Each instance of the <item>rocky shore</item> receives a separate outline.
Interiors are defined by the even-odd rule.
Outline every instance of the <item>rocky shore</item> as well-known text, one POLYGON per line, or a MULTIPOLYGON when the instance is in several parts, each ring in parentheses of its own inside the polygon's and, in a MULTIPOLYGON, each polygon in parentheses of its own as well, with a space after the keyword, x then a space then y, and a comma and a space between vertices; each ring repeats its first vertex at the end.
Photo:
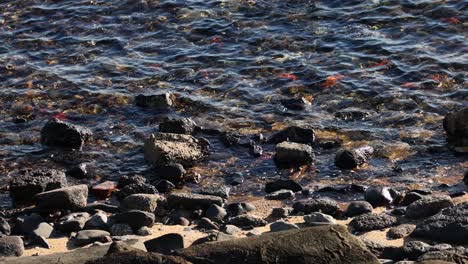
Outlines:
MULTIPOLYGON (((279 169, 294 169, 313 166, 319 149, 324 147, 336 149, 335 165, 343 170, 358 170, 366 165, 376 152, 372 146, 360 146, 353 148, 341 148, 339 142, 327 143, 317 141, 315 131, 307 127, 288 127, 268 137, 260 134, 247 137, 231 132, 206 130, 188 118, 169 118, 160 123, 158 132, 147 136, 142 150, 152 176, 122 176, 117 182, 105 181, 90 185, 86 183, 87 173, 86 164, 74 165, 64 172, 55 168, 21 171, 9 182, 8 190, 16 209, 3 211, 0 220, 0 262, 5 263, 38 263, 44 261, 57 263, 322 263, 468 263, 468 175, 459 181, 460 192, 452 193, 436 190, 395 188, 391 186, 370 186, 358 185, 330 186, 314 191, 309 190, 292 178, 283 178, 269 181, 263 187, 265 196, 253 198, 230 195, 230 186, 241 185, 245 181, 241 172, 226 176, 226 184, 194 189, 183 187, 188 184, 197 186, 200 176, 190 169, 212 154, 209 140, 199 135, 208 134, 217 136, 227 147, 236 146, 243 147, 252 157, 261 156, 265 146, 275 146, 275 154, 272 158, 279 169), (346 203, 327 197, 326 193, 354 193, 360 198, 346 203)), ((42 127, 41 140, 42 146, 62 152, 80 151, 93 134, 90 129, 52 118, 42 127)), ((448 114, 443 123, 449 144, 456 153, 465 153, 468 146, 468 107, 448 114)), ((135 99, 137 106, 162 110, 170 108, 173 102, 169 94, 140 95, 135 99)))

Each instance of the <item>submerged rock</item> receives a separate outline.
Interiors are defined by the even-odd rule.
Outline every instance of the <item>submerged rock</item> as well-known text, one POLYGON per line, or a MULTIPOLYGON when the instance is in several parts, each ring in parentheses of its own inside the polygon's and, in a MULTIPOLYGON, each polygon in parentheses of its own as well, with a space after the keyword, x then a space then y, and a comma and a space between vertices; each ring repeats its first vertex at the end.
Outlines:
POLYGON ((338 151, 335 157, 335 165, 342 169, 353 169, 363 165, 369 161, 372 156, 374 152, 373 148, 369 146, 365 146, 352 150, 342 149, 338 151))
POLYGON ((81 179, 89 178, 88 177, 87 163, 81 163, 77 165, 72 167, 66 171, 66 174, 71 177, 81 179))
POLYGON ((307 128, 303 128, 295 126, 291 126, 275 134, 270 138, 268 140, 269 143, 272 143, 277 144, 282 142, 287 141, 304 144, 308 144, 310 145, 314 143, 315 141, 315 132, 313 129, 307 128))
POLYGON ((35 197, 37 207, 41 209, 51 210, 56 209, 74 210, 79 209, 85 207, 87 203, 88 193, 88 189, 87 185, 79 185, 63 188, 53 190, 37 194, 35 197))
POLYGON ((301 111, 305 110, 311 106, 311 104, 308 100, 303 97, 299 97, 301 98, 293 98, 285 99, 281 100, 281 104, 285 107, 291 110, 294 110, 301 111))
POLYGON ((307 165, 312 163, 315 157, 311 146, 304 144, 295 143, 289 142, 283 142, 276 145, 276 153, 274 159, 276 164, 281 167, 295 167, 303 165, 307 165))
POLYGON ((457 147, 461 147, 465 148, 468 147, 468 107, 465 107, 457 112, 451 113, 446 116, 443 123, 444 128, 447 134, 448 142, 457 147))
POLYGON ((136 96, 135 98, 135 102, 137 106, 144 108, 151 108, 158 111, 166 111, 170 109, 174 104, 174 102, 170 93, 162 93, 164 94, 149 95, 145 95, 141 94, 136 96))
POLYGON ((76 125, 71 124, 57 119, 52 119, 48 121, 41 131, 41 143, 46 146, 66 148, 69 149, 76 149, 81 150, 85 143, 92 135, 92 131, 86 128, 76 125))
POLYGON ((159 131, 162 133, 166 133, 185 134, 190 135, 196 133, 198 129, 199 129, 197 125, 192 119, 188 118, 181 118, 177 119, 173 118, 168 118, 163 121, 159 126, 159 131))

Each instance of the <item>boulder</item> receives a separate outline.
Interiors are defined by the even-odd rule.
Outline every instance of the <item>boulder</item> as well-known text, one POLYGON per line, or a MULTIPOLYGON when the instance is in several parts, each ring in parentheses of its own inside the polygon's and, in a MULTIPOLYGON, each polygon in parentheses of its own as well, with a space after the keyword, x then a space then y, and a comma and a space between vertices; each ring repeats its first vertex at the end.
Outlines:
POLYGON ((274 232, 283 231, 294 229, 299 229, 299 227, 297 225, 280 220, 273 222, 270 226, 270 232, 274 232))
POLYGON ((369 202, 365 201, 354 201, 349 204, 345 213, 346 213, 346 216, 351 217, 352 217, 363 214, 372 212, 373 208, 373 207, 369 202))
POLYGON ((415 219, 416 218, 421 218, 431 216, 437 213, 441 210, 445 208, 455 206, 450 196, 441 195, 439 196, 426 196, 410 204, 407 208, 406 213, 406 217, 415 219))
POLYGON ((186 171, 182 165, 178 163, 171 163, 169 164, 162 165, 154 168, 154 174, 158 177, 169 181, 175 184, 183 182, 186 171))
POLYGON ((411 192, 413 191, 406 193, 401 202, 400 203, 401 206, 407 206, 416 201, 423 198, 426 195, 421 194, 417 192, 411 192))
POLYGON ((236 173, 232 173, 227 176, 226 179, 227 184, 229 184, 233 186, 236 186, 241 184, 245 182, 245 178, 243 174, 244 173, 238 172, 234 172, 236 173))
MULTIPOLYGON (((126 224, 115 224, 111 226, 109 231, 112 236, 122 236, 129 235, 133 234, 133 231, 130 225, 126 224)), ((138 232, 140 230, 139 228, 138 232)))
POLYGON ((172 193, 167 196, 167 202, 169 207, 172 208, 182 207, 186 209, 193 209, 199 207, 204 208, 208 208, 210 205, 215 204, 221 206, 223 203, 223 199, 217 196, 197 194, 193 193, 172 193))
POLYGON ((151 227, 154 225, 155 219, 155 215, 152 213, 147 212, 138 210, 131 210, 129 211, 114 215, 112 218, 115 223, 125 223, 131 226, 134 231, 136 231, 142 227, 144 226, 151 227))
POLYGON ((230 224, 240 227, 244 228, 259 227, 267 225, 267 222, 263 219, 248 215, 241 215, 227 219, 227 223, 230 224))
POLYGON ((283 200, 291 198, 292 198, 296 195, 290 190, 279 190, 274 192, 273 192, 266 195, 265 198, 265 199, 270 200, 283 200))
POLYGON ((199 129, 197 125, 192 119, 188 118, 166 118, 159 126, 159 131, 163 133, 185 134, 190 135, 195 133, 199 129))
POLYGON ((158 194, 158 191, 155 186, 142 182, 137 182, 139 183, 134 183, 126 185, 116 193, 116 195, 119 200, 123 200, 124 198, 134 194, 158 194))
POLYGON ((111 214, 119 212, 119 208, 117 206, 103 203, 95 202, 93 203, 87 204, 83 209, 84 212, 93 213, 97 213, 95 212, 102 211, 111 214))
POLYGON ((210 186, 204 187, 196 193, 220 197, 224 199, 228 199, 229 197, 230 189, 231 188, 224 185, 221 185, 217 186, 210 186))
POLYGON ((354 218, 349 224, 355 231, 360 232, 365 232, 374 230, 378 230, 386 228, 393 226, 397 223, 397 218, 393 216, 383 213, 379 214, 373 213, 368 213, 366 214, 360 215, 354 218))
POLYGON ((369 161, 372 156, 374 152, 373 148, 369 146, 366 146, 351 150, 342 149, 337 152, 335 158, 335 165, 340 168, 349 170, 356 168, 363 165, 369 161))
POLYGON ((119 208, 121 212, 124 212, 132 210, 139 210, 148 212, 153 213, 156 209, 159 198, 159 195, 151 194, 135 194, 127 196, 123 201, 121 201, 119 208))
POLYGON ((88 191, 87 185, 83 184, 74 186, 62 188, 40 193, 35 195, 36 205, 38 208, 48 210, 60 209, 73 210, 79 209, 85 207, 87 203, 88 191))
POLYGON ((11 232, 11 228, 8 222, 8 221, 1 217, 0 218, 0 236, 5 235, 10 235, 11 232))
POLYGON ((466 186, 468 186, 468 170, 464 175, 463 181, 466 186))
POLYGON ((63 217, 58 220, 55 226, 57 229, 65 233, 77 232, 83 229, 86 223, 90 217, 90 214, 82 212, 78 212, 76 213, 72 213, 63 217))
POLYGON ((92 187, 90 192, 93 195, 97 198, 103 200, 109 198, 112 194, 112 193, 116 191, 116 186, 117 186, 116 182, 112 181, 106 181, 101 183, 100 183, 92 187))
POLYGON ((163 94, 147 95, 141 94, 136 96, 135 98, 135 102, 137 106, 144 108, 151 108, 157 111, 167 111, 174 106, 174 102, 170 93, 161 93, 163 94))
POLYGON ((231 240, 235 239, 235 237, 231 235, 225 234, 221 232, 215 232, 210 234, 209 234, 206 236, 201 238, 194 241, 191 246, 193 246, 209 242, 218 242, 231 240))
POLYGON ((239 228, 233 225, 228 225, 230 224, 226 225, 225 225, 222 230, 225 233, 229 235, 234 235, 239 233, 243 231, 239 228))
POLYGON ((142 227, 135 232, 136 235, 141 236, 148 236, 152 234, 152 232, 150 228, 145 226, 142 227))
POLYGON ((110 233, 106 231, 100 230, 83 230, 78 232, 74 238, 73 241, 76 246, 82 246, 96 242, 107 242, 109 237, 110 237, 110 233))
POLYGON ((91 217, 86 223, 84 229, 91 229, 104 230, 108 230, 108 222, 109 222, 107 214, 103 212, 98 212, 92 216, 91 217))
POLYGON ((314 143, 315 141, 315 132, 313 129, 307 128, 303 128, 295 126, 291 126, 279 132, 278 132, 268 139, 268 142, 271 143, 277 144, 282 142, 287 141, 304 144, 308 144, 310 145, 314 143))
POLYGON ((29 215, 24 215, 16 218, 16 226, 22 235, 29 236, 33 233, 32 232, 42 223, 46 220, 40 215, 36 213, 33 213, 29 215))
POLYGON ((69 149, 76 149, 81 150, 85 142, 92 136, 92 131, 86 128, 76 125, 71 124, 57 119, 50 119, 46 124, 41 131, 41 143, 46 146, 66 148, 69 149))
POLYGON ((80 179, 84 179, 88 178, 88 176, 87 163, 81 163, 77 165, 72 167, 66 171, 66 175, 75 178, 80 179))
POLYGON ((468 147, 468 106, 458 111, 448 114, 445 118, 443 124, 445 130, 447 135, 448 142, 457 147, 468 147))
POLYGON ((211 204, 207 209, 205 213, 205 216, 211 220, 219 222, 221 221, 226 217, 227 213, 225 209, 215 204, 211 204))
POLYGON ((333 200, 326 198, 321 198, 317 199, 313 199, 301 201, 299 201, 293 204, 293 210, 294 208, 293 214, 301 213, 305 214, 309 214, 315 212, 320 212, 334 216, 335 216, 339 213, 340 209, 339 205, 333 200))
POLYGON ((282 179, 267 183, 266 183, 265 187, 265 191, 266 193, 270 193, 284 189, 286 190, 290 190, 294 192, 298 192, 303 190, 302 186, 298 183, 293 180, 287 179, 282 179))
POLYGON ((128 185, 135 184, 142 184, 146 183, 146 179, 145 177, 136 175, 137 176, 121 176, 118 181, 117 188, 120 189, 121 189, 128 185))
POLYGON ((171 233, 149 240, 148 239, 144 244, 149 253, 150 252, 154 252, 164 254, 170 254, 175 250, 184 248, 185 244, 184 243, 184 239, 182 235, 174 233, 171 233))
POLYGON ((374 186, 367 189, 364 195, 365 200, 370 203, 373 207, 384 206, 391 204, 393 202, 393 198, 391 193, 391 189, 387 187, 378 186, 374 186))
POLYGON ((416 227, 415 225, 411 224, 403 224, 398 226, 390 228, 388 232, 387 233, 387 237, 391 239, 397 239, 405 237, 412 233, 416 227))
POLYGON ((276 153, 274 157, 275 163, 280 167, 294 167, 311 164, 315 158, 312 147, 308 145, 291 142, 286 142, 286 141, 276 145, 276 153))
POLYGON ((45 222, 43 222, 39 224, 37 228, 35 228, 32 232, 32 237, 38 237, 49 238, 53 232, 54 230, 54 228, 49 224, 45 222))
POLYGON ((228 216, 232 217, 234 216, 238 216, 255 210, 256 209, 253 205, 249 203, 238 202, 236 203, 227 204, 226 209, 228 213, 228 216))
POLYGON ((336 224, 336 221, 332 216, 318 212, 314 212, 304 216, 304 221, 307 225, 311 226, 322 225, 332 225, 336 224))
POLYGON ((18 236, 0 236, 0 257, 10 257, 21 256, 24 252, 24 247, 23 240, 18 236))
POLYGON ((218 230, 220 229, 219 225, 215 223, 209 219, 205 217, 202 217, 197 223, 197 228, 198 228, 202 230, 218 230))

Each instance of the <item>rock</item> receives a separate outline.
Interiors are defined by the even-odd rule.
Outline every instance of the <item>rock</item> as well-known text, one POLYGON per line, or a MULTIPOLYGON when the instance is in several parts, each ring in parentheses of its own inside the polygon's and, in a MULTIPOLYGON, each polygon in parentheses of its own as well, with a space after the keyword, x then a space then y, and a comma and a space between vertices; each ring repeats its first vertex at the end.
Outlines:
POLYGON ((265 186, 265 191, 266 193, 270 193, 284 189, 286 190, 290 190, 294 192, 298 192, 303 190, 302 186, 293 180, 285 180, 281 179, 271 182, 267 183, 265 186))
POLYGON ((39 247, 47 249, 50 249, 51 247, 46 238, 42 236, 35 236, 32 241, 33 244, 39 247))
POLYGON ((225 186, 226 185, 222 185, 218 186, 212 186, 204 187, 200 190, 198 192, 199 194, 203 194, 207 195, 216 196, 220 197, 224 199, 228 199, 229 198, 230 188, 225 186))
POLYGON ((299 229, 299 227, 297 225, 280 220, 273 222, 270 226, 270 232, 274 232, 283 231, 294 229, 299 229))
POLYGON ((67 186, 67 182, 64 171, 55 170, 51 170, 38 170, 29 172, 25 172, 25 174, 18 177, 13 178, 9 185, 10 195, 14 203, 32 202, 35 195, 39 193, 65 187, 67 186))
POLYGON ((357 121, 364 120, 368 117, 371 116, 371 112, 362 109, 351 107, 350 108, 346 108, 338 111, 335 113, 335 118, 347 121, 357 121))
POLYGON ((191 246, 193 246, 209 242, 218 242, 227 241, 235 239, 235 237, 231 235, 229 235, 219 232, 215 232, 213 233, 212 233, 193 242, 191 246))
POLYGON ((312 105, 311 104, 311 103, 303 97, 299 97, 301 98, 293 98, 285 99, 281 100, 281 104, 286 108, 290 109, 291 110, 301 111, 305 110, 312 105))
POLYGON ((172 254, 173 251, 179 249, 183 249, 185 245, 184 244, 184 238, 179 234, 174 233, 170 233, 150 240, 148 240, 144 243, 146 248, 149 252, 155 252, 163 254, 172 254))
POLYGON ((408 192, 403 198, 400 204, 400 205, 405 206, 407 206, 416 201, 423 198, 425 195, 415 192, 408 192))
POLYGON ((464 176, 463 181, 467 187, 468 185, 468 171, 467 171, 464 176))
POLYGON ((103 212, 99 212, 91 216, 91 217, 86 223, 84 229, 89 229, 104 230, 108 230, 108 216, 103 212))
POLYGON ((227 219, 227 223, 230 224, 240 227, 245 228, 255 227, 259 227, 267 225, 267 222, 264 220, 253 216, 247 215, 242 215, 238 216, 227 219))
POLYGON ((156 188, 158 192, 165 193, 171 192, 176 186, 171 182, 167 180, 159 180, 155 185, 156 188))
POLYGON ((198 126, 196 124, 192 119, 188 118, 182 118, 176 119, 172 118, 168 118, 163 121, 159 126, 159 131, 163 133, 185 134, 189 135, 194 133, 198 130, 198 126))
POLYGON ((84 185, 79 185, 57 189, 45 192, 40 193, 35 195, 36 205, 38 208, 47 210, 58 209, 74 210, 82 208, 86 206, 87 202, 88 193, 88 189, 87 185, 83 184, 84 185))
POLYGON ((397 223, 397 218, 393 216, 382 213, 381 214, 371 213, 360 215, 354 218, 349 224, 355 231, 360 232, 365 232, 374 230, 378 230, 390 227, 397 223))
POLYGON ((38 237, 49 238, 51 235, 54 229, 51 225, 45 222, 43 222, 39 224, 37 228, 32 231, 32 236, 34 237, 38 237))
POLYGON ((363 214, 372 212, 373 208, 373 207, 369 202, 365 201, 352 201, 348 206, 346 212, 346 216, 351 217, 352 217, 363 214))
POLYGON ((176 225, 187 226, 189 226, 191 224, 189 220, 187 218, 183 217, 178 217, 175 222, 176 225))
POLYGON ((283 142, 276 145, 276 153, 274 159, 276 164, 281 167, 294 167, 311 164, 315 158, 312 147, 308 145, 304 144, 295 143, 289 142, 283 142))
POLYGON ((155 219, 155 215, 152 213, 147 212, 138 210, 131 210, 129 211, 114 215, 112 219, 117 223, 125 223, 131 226, 134 231, 138 230, 139 229, 144 226, 151 227, 154 225, 155 219))
POLYGON ((468 236, 468 202, 465 202, 452 207, 446 208, 417 225, 415 230, 411 234, 412 237, 422 238, 434 241, 449 243, 455 243, 462 244, 466 243, 466 239, 468 236))
POLYGON ((207 209, 205 213, 205 216, 211 220, 218 222, 220 222, 226 217, 227 213, 225 209, 215 204, 211 204, 207 209))
POLYGON ((294 213, 300 213, 309 214, 315 212, 320 212, 334 216, 336 216, 340 210, 340 208, 337 203, 333 200, 326 198, 320 198, 318 199, 313 199, 302 201, 297 202, 293 204, 294 213))
POLYGON ((445 208, 455 206, 452 200, 449 196, 443 195, 438 196, 426 196, 410 204, 407 208, 405 216, 409 218, 421 218, 431 216, 437 213, 441 210, 445 208))
POLYGON ((227 205, 226 207, 228 214, 229 217, 237 216, 253 211, 256 209, 252 204, 248 203, 239 202, 237 203, 232 203, 227 205))
POLYGON ((292 208, 288 207, 279 207, 277 208, 273 208, 271 213, 268 218, 275 219, 287 218, 292 211, 292 208))
POLYGON ((181 250, 177 251, 177 255, 184 257, 186 260, 195 263, 222 263, 226 264, 241 263, 293 263, 297 264, 314 263, 359 263, 364 264, 371 263, 375 264, 379 263, 378 259, 369 252, 361 242, 347 232, 345 227, 339 226, 328 226, 322 227, 305 228, 265 234, 258 236, 214 243, 207 243, 194 246, 181 250), (328 252, 340 252, 343 254, 331 254, 328 252), (199 259, 207 261, 205 262, 198 262, 199 259))
POLYGON ((418 264, 446 264, 459 263, 463 263, 463 264, 468 262, 468 249, 463 247, 445 247, 438 249, 438 245, 436 245, 422 255, 418 259, 418 264))
POLYGON ((158 194, 158 191, 155 186, 149 184, 143 183, 134 183, 125 186, 116 193, 117 197, 119 200, 123 200, 124 198, 134 194, 158 194))
POLYGON ((5 235, 10 235, 11 231, 11 228, 9 224, 4 218, 0 217, 0 236, 5 235))
POLYGON ((367 189, 364 195, 365 200, 370 203, 373 207, 383 206, 391 204, 393 202, 393 198, 388 187, 376 186, 375 187, 371 187, 367 189))
POLYGON ((311 226, 322 225, 332 225, 336 224, 336 221, 332 216, 318 212, 314 212, 304 216, 304 221, 307 225, 311 226))
POLYGON ((136 235, 141 236, 148 236, 152 234, 151 230, 149 230, 151 229, 145 226, 142 227, 135 232, 136 235))
POLYGON ((287 141, 304 144, 308 144, 310 145, 314 143, 315 141, 315 132, 313 129, 307 128, 303 128, 295 126, 291 126, 275 134, 270 138, 268 139, 268 143, 272 143, 277 144, 282 142, 287 141))
POLYGON ((219 226, 215 223, 213 222, 209 219, 205 217, 202 217, 198 222, 197 227, 202 230, 219 230, 219 226))
POLYGON ((146 178, 145 178, 141 176, 121 176, 118 181, 117 188, 120 189, 121 189, 128 185, 135 184, 142 184, 146 183, 146 178))
POLYGON ((87 204, 82 210, 85 212, 91 213, 95 213, 99 211, 102 211, 111 214, 119 212, 118 206, 101 203, 95 202, 96 203, 87 204))
POLYGON ((145 160, 150 163, 159 166, 172 163, 179 163, 185 166, 192 166, 203 159, 209 152, 209 143, 203 139, 198 139, 189 135, 185 135, 168 133, 157 133, 152 135, 144 142, 144 152, 145 160))
POLYGON ((88 178, 87 164, 85 163, 81 163, 67 170, 66 175, 70 176, 71 177, 79 179, 83 179, 88 178))
POLYGON ((145 252, 132 246, 123 241, 114 241, 109 247, 109 248, 106 255, 110 255, 112 254, 125 252, 136 251, 140 251, 145 252))
POLYGON ((246 236, 248 237, 253 236, 258 236, 262 234, 262 230, 261 232, 258 228, 255 228, 253 229, 248 232, 247 232, 246 236))
POLYGON ((30 215, 21 216, 16 219, 16 223, 19 230, 23 235, 27 236, 31 235, 34 230, 43 222, 45 221, 43 217, 38 214, 34 213, 30 215))
POLYGON ((117 184, 113 181, 106 181, 92 187, 91 190, 91 194, 95 196, 97 198, 103 200, 111 196, 112 194, 116 189, 117 184))
POLYGON ((397 239, 405 237, 414 231, 414 230, 416 226, 411 224, 403 224, 398 226, 390 228, 390 229, 387 233, 387 237, 391 239, 397 239))
POLYGON ((136 96, 135 98, 135 102, 137 106, 144 108, 151 108, 158 111, 167 111, 174 106, 174 102, 170 93, 163 93, 161 94, 149 95, 145 95, 141 94, 136 96))
POLYGON ((0 236, 0 257, 9 257, 22 256, 24 252, 24 247, 23 240, 18 236, 0 236))
POLYGON ((120 204, 119 208, 121 212, 124 212, 132 210, 139 210, 148 212, 152 213, 156 210, 158 199, 159 201, 159 195, 151 194, 134 194, 126 197, 120 204))
POLYGON ((468 107, 465 107, 457 112, 451 113, 446 116, 443 123, 444 128, 446 132, 449 143, 455 146, 462 147, 468 147, 468 107))
POLYGON ((191 193, 171 193, 167 198, 168 207, 173 208, 182 207, 188 209, 192 209, 198 207, 204 208, 208 208, 210 205, 215 204, 221 206, 223 203, 223 199, 217 196, 206 195, 191 193))
POLYGON ((363 165, 368 162, 368 161, 372 156, 374 152, 373 148, 369 146, 365 146, 352 150, 342 149, 338 151, 335 157, 335 165, 342 169, 348 169, 348 170, 356 168, 363 165))
POLYGON ((233 173, 228 176, 226 181, 227 181, 228 184, 235 186, 242 184, 245 180, 245 178, 242 173, 238 172, 234 173, 233 173))
POLYGON ((55 227, 59 230, 65 233, 77 232, 83 229, 90 216, 88 213, 79 212, 77 213, 72 213, 63 217, 58 220, 55 227))
POLYGON ((295 196, 293 192, 290 190, 279 190, 272 193, 266 195, 265 198, 265 199, 272 200, 283 200, 287 199, 292 198, 295 196))
MULTIPOLYGON (((133 234, 133 231, 129 224, 115 224, 110 227, 110 234, 113 236, 122 236, 129 235, 133 234)), ((140 231, 141 227, 140 229, 139 228, 137 232, 140 231)))
POLYGON ((154 171, 155 175, 162 179, 168 180, 169 181, 175 184, 183 182, 186 171, 182 165, 178 163, 171 163, 169 164, 163 165, 155 167, 154 171))
POLYGON ((251 144, 249 146, 249 153, 254 157, 261 157, 263 154, 263 148, 255 143, 256 142, 251 142, 251 144))
POLYGON ((106 231, 100 230, 83 230, 78 232, 73 241, 76 246, 82 246, 96 242, 105 242, 110 235, 110 233, 106 231))
POLYGON ((229 235, 234 235, 239 233, 243 231, 239 228, 233 225, 225 225, 223 229, 221 230, 225 233, 229 235))
POLYGON ((76 149, 81 150, 85 142, 86 141, 91 138, 92 134, 91 130, 87 129, 87 128, 75 125, 56 119, 50 119, 46 124, 41 131, 41 143, 46 146, 66 148, 69 149, 76 149))

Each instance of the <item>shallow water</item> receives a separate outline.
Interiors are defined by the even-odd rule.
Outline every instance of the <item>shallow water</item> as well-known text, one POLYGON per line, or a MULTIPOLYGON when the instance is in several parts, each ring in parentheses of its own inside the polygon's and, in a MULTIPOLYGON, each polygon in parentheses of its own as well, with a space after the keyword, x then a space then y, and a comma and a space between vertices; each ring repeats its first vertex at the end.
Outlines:
MULTIPOLYGON (((310 1, 306 0, 230 1, 113 1, 46 1, 20 0, 0 2, 0 179, 2 186, 22 168, 68 168, 72 163, 89 162, 96 181, 107 179, 115 180, 122 175, 143 174, 148 167, 143 161, 142 141, 151 132, 157 131, 158 122, 166 116, 191 117, 204 127, 236 131, 246 135, 261 133, 267 135, 290 124, 309 125, 316 128, 319 138, 342 139, 345 146, 370 144, 376 147, 377 155, 366 168, 343 173, 332 164, 336 149, 316 149, 317 160, 314 167, 299 171, 278 171, 272 162, 273 146, 265 145, 265 155, 253 159, 243 147, 225 148, 216 136, 205 135, 213 145, 213 156, 192 170, 202 174, 201 185, 222 183, 226 175, 239 170, 247 176, 247 182, 232 189, 235 195, 261 194, 263 182, 280 174, 296 178, 309 187, 341 183, 385 184, 406 188, 435 188, 442 183, 457 184, 468 165, 465 157, 457 157, 447 147, 441 121, 445 114, 468 104, 467 72, 468 62, 467 25, 468 1, 408 1, 310 1), (96 133, 80 155, 44 150, 40 144, 40 129, 52 115, 90 128, 96 133), (132 98, 139 93, 167 92, 176 94, 178 104, 176 110, 163 114, 136 107, 132 98), (350 107, 356 107, 372 112, 366 120, 348 121, 335 118, 335 112, 350 107), (287 110, 279 100, 302 96, 312 102, 311 108, 299 111, 287 110)), ((2 205, 9 206, 8 194, 4 188, 2 205)))

